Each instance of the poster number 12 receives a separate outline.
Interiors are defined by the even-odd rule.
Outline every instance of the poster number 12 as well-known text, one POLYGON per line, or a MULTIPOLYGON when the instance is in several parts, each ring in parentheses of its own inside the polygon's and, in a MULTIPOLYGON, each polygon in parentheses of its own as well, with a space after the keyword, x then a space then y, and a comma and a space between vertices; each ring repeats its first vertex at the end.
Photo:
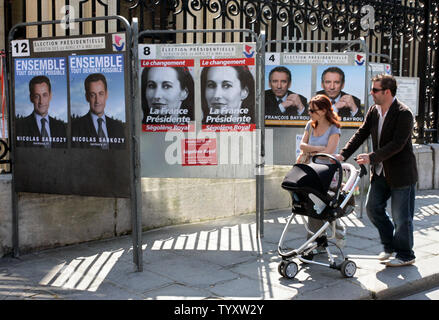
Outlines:
POLYGON ((11 41, 12 51, 12 56, 15 57, 21 57, 30 56, 30 51, 29 40, 27 39, 23 40, 17 40, 11 41))

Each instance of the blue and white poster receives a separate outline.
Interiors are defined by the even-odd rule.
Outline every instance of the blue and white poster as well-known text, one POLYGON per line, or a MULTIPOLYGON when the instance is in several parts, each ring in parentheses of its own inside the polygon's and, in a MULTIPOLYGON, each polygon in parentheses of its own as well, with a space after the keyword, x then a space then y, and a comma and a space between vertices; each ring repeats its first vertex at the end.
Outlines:
POLYGON ((273 53, 266 53, 265 82, 265 125, 274 127, 279 126, 284 127, 293 126, 297 127, 304 126, 310 119, 308 108, 308 103, 313 96, 320 94, 326 95, 331 101, 333 111, 338 115, 342 127, 359 127, 364 120, 366 101, 365 95, 366 81, 366 57, 364 53, 351 52, 347 53, 273 53))
POLYGON ((67 130, 68 114, 67 91, 67 71, 66 58, 60 57, 52 57, 50 58, 18 58, 14 60, 15 73, 14 77, 15 95, 16 139, 16 146, 33 147, 44 147, 48 148, 57 147, 67 147, 67 130))
POLYGON ((72 123, 71 127, 72 147, 79 147, 109 149, 123 149, 126 143, 125 123, 126 125, 124 78, 124 54, 104 54, 102 55, 75 55, 69 57, 70 102, 72 123))

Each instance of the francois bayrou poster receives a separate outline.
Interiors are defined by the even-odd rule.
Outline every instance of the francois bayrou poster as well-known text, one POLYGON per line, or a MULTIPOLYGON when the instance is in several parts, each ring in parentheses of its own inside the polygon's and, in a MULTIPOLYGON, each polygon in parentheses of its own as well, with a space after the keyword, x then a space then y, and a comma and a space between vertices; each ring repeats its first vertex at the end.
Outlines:
POLYGON ((126 33, 116 33, 87 36, 60 37, 17 40, 11 41, 14 88, 13 95, 14 125, 16 146, 15 151, 15 171, 16 191, 62 194, 73 194, 93 196, 107 196, 130 197, 130 145, 127 140, 129 129, 128 121, 130 112, 129 99, 125 96, 128 90, 126 60, 126 33))
POLYGON ((366 57, 364 53, 349 52, 345 53, 266 53, 265 60, 266 64, 265 69, 265 125, 269 127, 303 127, 309 120, 308 103, 311 98, 318 94, 325 94, 331 101, 333 110, 339 115, 342 127, 360 127, 364 119, 366 103, 365 99, 366 77, 366 57))

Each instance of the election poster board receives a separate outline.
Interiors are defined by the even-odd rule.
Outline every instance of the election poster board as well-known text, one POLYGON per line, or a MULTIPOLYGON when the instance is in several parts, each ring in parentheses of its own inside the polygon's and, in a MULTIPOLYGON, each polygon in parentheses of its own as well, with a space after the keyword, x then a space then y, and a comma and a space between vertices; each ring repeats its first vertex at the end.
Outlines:
POLYGON ((140 97, 143 115, 142 122, 141 148, 142 176, 155 177, 247 177, 253 174, 255 146, 253 145, 256 128, 255 107, 256 93, 256 43, 225 43, 223 44, 139 44, 139 69, 140 97), (230 154, 236 155, 245 161, 230 161, 230 154), (248 143, 243 147, 243 139, 248 143), (245 170, 239 165, 244 165, 245 170))
POLYGON ((397 84, 397 92, 396 96, 399 100, 410 108, 414 116, 418 116, 419 104, 419 91, 420 81, 419 77, 395 77, 397 84))
POLYGON ((130 146, 128 142, 129 132, 129 104, 126 61, 127 57, 125 32, 101 35, 15 40, 11 42, 13 73, 13 120, 15 151, 15 179, 17 192, 31 192, 116 197, 129 197, 130 173, 130 146))
POLYGON ((375 76, 379 74, 392 74, 391 64, 387 63, 378 63, 370 62, 369 65, 371 75, 371 79, 375 76))
POLYGON ((72 147, 77 148, 97 148, 126 149, 126 129, 125 93, 124 86, 120 85, 125 83, 124 54, 104 54, 102 55, 79 55, 69 56, 69 76, 70 90, 72 147), (100 138, 96 130, 89 130, 88 124, 91 118, 94 118, 101 113, 105 114, 105 126, 103 126, 104 135, 100 138), (88 85, 90 93, 85 92, 88 85))
POLYGON ((6 72, 5 57, 2 51, 0 53, 0 139, 7 139, 8 137, 8 130, 7 126, 8 120, 6 100, 6 80, 7 82, 6 72))
POLYGON ((349 52, 345 53, 288 53, 270 52, 265 55, 265 126, 270 127, 303 127, 310 119, 308 108, 308 103, 312 96, 319 94, 325 94, 331 99, 334 110, 339 115, 342 127, 349 128, 359 127, 364 120, 366 75, 366 53, 349 52))
POLYGON ((142 126, 143 132, 165 132, 169 130, 189 131, 194 129, 189 124, 195 121, 195 113, 201 115, 202 130, 215 132, 226 131, 252 131, 256 129, 255 118, 255 52, 254 45, 244 44, 207 44, 202 46, 196 45, 139 45, 141 96, 143 115, 142 126))
POLYGON ((67 96, 67 65, 65 57, 42 57, 38 58, 20 58, 14 59, 15 117, 16 120, 15 125, 16 132, 15 137, 16 147, 23 147, 67 148, 67 140, 68 105, 67 96), (41 121, 44 117, 46 119, 45 128, 47 135, 42 135, 40 130, 43 130, 41 121))
MULTIPOLYGON (((387 63, 380 63, 370 62, 369 65, 369 71, 370 79, 369 77, 368 89, 370 93, 371 84, 371 80, 376 76, 380 74, 387 74, 391 75, 392 73, 391 64, 387 63)), ((372 95, 368 94, 368 103, 369 107, 373 105, 374 103, 372 96, 372 95)))
POLYGON ((203 116, 202 121, 202 129, 206 131, 253 131, 256 129, 255 118, 255 58, 227 58, 225 59, 204 59, 200 60, 201 71, 199 80, 201 92, 201 107, 203 116))
MULTIPOLYGON (((193 122, 195 121, 194 80, 194 59, 168 59, 164 60, 156 59, 141 59, 141 99, 143 115, 142 126, 142 132, 165 132, 169 130, 178 130, 184 132, 193 130, 193 122)), ((155 46, 147 46, 148 50, 154 50, 155 46)))

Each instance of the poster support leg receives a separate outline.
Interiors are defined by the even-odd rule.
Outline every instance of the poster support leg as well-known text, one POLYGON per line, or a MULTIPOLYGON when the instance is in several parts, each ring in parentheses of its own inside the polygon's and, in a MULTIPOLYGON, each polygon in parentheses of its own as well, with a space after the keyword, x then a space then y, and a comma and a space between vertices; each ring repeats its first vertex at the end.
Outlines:
POLYGON ((138 114, 140 109, 137 92, 138 88, 138 22, 137 18, 133 18, 132 25, 132 31, 131 64, 133 72, 131 79, 132 79, 131 91, 132 107, 131 113, 132 149, 131 158, 132 166, 132 184, 131 199, 132 221, 133 254, 133 261, 136 265, 139 272, 143 271, 142 238, 142 211, 138 209, 142 207, 142 202, 140 168, 140 157, 138 133, 140 132, 138 121, 140 117, 138 114))

